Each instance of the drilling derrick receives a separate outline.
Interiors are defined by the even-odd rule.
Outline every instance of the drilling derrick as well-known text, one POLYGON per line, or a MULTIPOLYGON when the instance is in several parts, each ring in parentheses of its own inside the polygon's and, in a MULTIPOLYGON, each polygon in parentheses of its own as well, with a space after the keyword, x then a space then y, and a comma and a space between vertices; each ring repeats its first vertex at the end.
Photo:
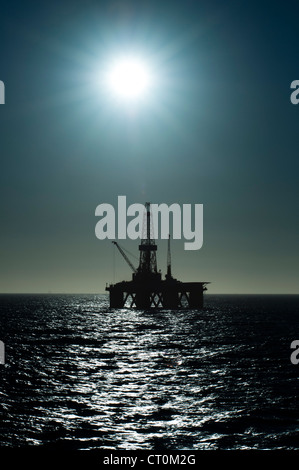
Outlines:
POLYGON ((139 309, 156 308, 160 307, 169 309, 188 308, 193 308, 197 309, 203 307, 203 294, 206 289, 207 282, 181 282, 172 277, 171 270, 170 234, 168 240, 167 265, 167 273, 163 281, 161 277, 161 273, 157 271, 157 262, 156 258, 157 246, 154 240, 151 207, 148 201, 145 205, 145 209, 141 242, 139 246, 140 255, 138 268, 136 270, 122 249, 117 242, 113 242, 133 271, 132 281, 124 281, 114 284, 107 285, 106 289, 110 294, 110 307, 113 308, 135 307, 139 309))
POLYGON ((145 278, 154 278, 157 274, 157 263, 156 256, 157 246, 153 237, 152 215, 150 208, 150 203, 145 203, 145 212, 143 226, 143 234, 141 244, 139 245, 140 257, 138 272, 140 276, 142 276, 145 278))

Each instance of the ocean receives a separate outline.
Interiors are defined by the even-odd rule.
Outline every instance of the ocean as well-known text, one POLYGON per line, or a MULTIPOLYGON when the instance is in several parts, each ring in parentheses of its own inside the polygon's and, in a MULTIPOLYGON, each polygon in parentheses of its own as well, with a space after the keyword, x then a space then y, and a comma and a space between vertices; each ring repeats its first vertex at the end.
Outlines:
POLYGON ((34 446, 47 449, 183 450, 294 450, 299 448, 298 366, 290 361, 292 340, 299 339, 299 295, 206 295, 204 310, 151 310, 145 311, 129 309, 110 310, 107 295, 29 295, 2 294, 0 298, 0 339, 5 345, 5 364, 0 364, 0 442, 2 447, 23 448, 34 446))

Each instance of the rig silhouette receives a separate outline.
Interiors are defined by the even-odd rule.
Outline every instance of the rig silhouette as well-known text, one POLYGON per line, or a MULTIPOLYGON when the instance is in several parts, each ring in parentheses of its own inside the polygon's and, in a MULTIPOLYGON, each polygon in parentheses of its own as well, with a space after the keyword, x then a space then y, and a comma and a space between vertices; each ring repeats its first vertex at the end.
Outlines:
POLYGON ((110 295, 110 307, 115 308, 134 307, 139 309, 156 308, 176 309, 183 308, 192 308, 199 309, 203 307, 203 293, 207 290, 206 286, 210 282, 182 282, 172 277, 171 266, 170 235, 168 241, 167 264, 167 273, 164 280, 162 280, 161 272, 157 272, 157 263, 156 256, 157 246, 153 237, 152 229, 150 203, 145 203, 145 218, 143 226, 143 237, 139 246, 140 256, 139 265, 136 269, 123 250, 116 241, 112 242, 118 249, 133 271, 132 280, 119 282, 115 284, 106 285, 106 290, 110 295))

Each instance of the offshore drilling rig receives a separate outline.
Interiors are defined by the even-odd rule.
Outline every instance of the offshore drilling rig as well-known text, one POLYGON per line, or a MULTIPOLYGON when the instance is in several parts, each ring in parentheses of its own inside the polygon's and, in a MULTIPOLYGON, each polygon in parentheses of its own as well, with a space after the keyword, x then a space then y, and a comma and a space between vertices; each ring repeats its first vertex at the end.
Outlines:
POLYGON ((133 271, 132 280, 119 282, 115 284, 106 285, 106 291, 109 291, 110 297, 110 307, 115 308, 134 307, 139 309, 156 308, 174 309, 183 308, 192 308, 199 309, 203 307, 203 293, 207 290, 206 285, 210 282, 181 282, 171 276, 171 266, 170 235, 168 241, 167 266, 167 273, 164 280, 162 280, 161 272, 157 272, 157 263, 156 256, 157 246, 153 237, 151 218, 150 203, 145 203, 145 218, 143 226, 143 237, 139 246, 140 255, 138 268, 135 268, 121 247, 114 240, 113 242, 133 271))

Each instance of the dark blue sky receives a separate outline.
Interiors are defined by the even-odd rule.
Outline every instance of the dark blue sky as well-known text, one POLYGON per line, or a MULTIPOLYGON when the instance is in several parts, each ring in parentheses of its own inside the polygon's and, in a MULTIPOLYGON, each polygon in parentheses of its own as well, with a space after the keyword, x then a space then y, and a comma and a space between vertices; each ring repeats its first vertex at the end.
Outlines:
MULTIPOLYGON (((130 279, 130 269, 117 252, 115 279, 113 272, 113 248, 110 240, 100 241, 94 236, 96 205, 106 202, 116 205, 118 195, 126 195, 129 204, 136 202, 204 204, 204 245, 200 251, 183 251, 183 241, 173 242, 173 275, 182 280, 212 281, 209 292, 230 293, 298 293, 299 190, 298 186, 299 108, 290 102, 290 83, 299 77, 298 2, 236 1, 71 1, 7 2, 1 5, 0 52, 0 79, 5 83, 6 104, 0 106, 1 269, 0 292, 103 292, 107 281, 130 279), (149 59, 159 80, 156 92, 149 101, 131 111, 108 100, 96 81, 111 58, 129 49, 149 59)), ((166 267, 166 241, 159 241, 158 264, 164 274, 166 267)), ((137 243, 129 241, 122 244, 138 255, 137 243)))

